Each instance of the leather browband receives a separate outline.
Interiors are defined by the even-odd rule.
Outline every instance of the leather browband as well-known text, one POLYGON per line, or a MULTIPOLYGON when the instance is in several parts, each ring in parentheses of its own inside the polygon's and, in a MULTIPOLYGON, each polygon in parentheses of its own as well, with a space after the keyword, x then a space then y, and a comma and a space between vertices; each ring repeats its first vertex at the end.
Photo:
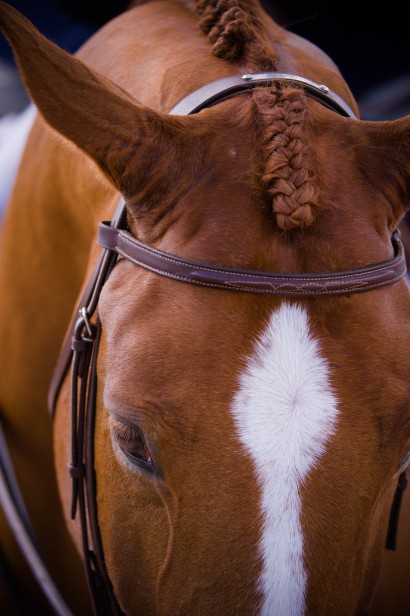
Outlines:
POLYGON ((269 295, 315 297, 362 292, 394 283, 406 274, 406 265, 403 247, 397 230, 393 235, 392 240, 395 254, 393 258, 387 261, 359 269, 333 273, 311 274, 285 274, 221 267, 182 259, 143 244, 127 231, 110 226, 110 222, 104 222, 99 225, 98 243, 106 249, 115 252, 142 267, 157 274, 187 283, 226 290, 269 295))

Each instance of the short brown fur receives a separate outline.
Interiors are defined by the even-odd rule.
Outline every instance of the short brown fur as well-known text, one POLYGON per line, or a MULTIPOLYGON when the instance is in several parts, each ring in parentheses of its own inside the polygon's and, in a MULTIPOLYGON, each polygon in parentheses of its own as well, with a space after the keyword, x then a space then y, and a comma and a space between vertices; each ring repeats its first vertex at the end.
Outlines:
MULTIPOLYGON (((47 42, 14 9, 0 2, 0 24, 13 44, 24 80, 41 116, 32 129, 2 230, 0 268, 0 406, 8 440, 30 514, 43 551, 63 593, 76 615, 91 613, 80 565, 70 539, 82 554, 79 524, 70 520, 71 483, 66 469, 70 456, 69 378, 64 381, 52 429, 46 411, 47 391, 55 361, 77 299, 97 259, 96 231, 99 220, 110 219, 121 194, 125 197, 130 231, 140 239, 175 255, 213 264, 292 273, 338 272, 391 258, 391 235, 409 205, 409 117, 393 122, 369 123, 338 116, 298 90, 276 83, 269 89, 239 96, 192 117, 170 117, 167 112, 187 94, 215 79, 269 67, 327 84, 357 110, 352 94, 329 57, 270 21, 256 2, 197 3, 168 1, 145 3, 114 20, 93 37, 74 58, 47 42)), ((263 567, 259 546, 262 529, 261 491, 250 456, 241 444, 230 408, 243 370, 271 314, 287 300, 203 289, 157 277, 122 259, 112 272, 99 304, 104 333, 98 360, 99 382, 95 450, 99 519, 108 571, 122 610, 132 616, 174 616, 179 613, 254 615, 261 603, 260 575, 263 567), (116 444, 114 424, 140 426, 163 479, 155 478, 126 463, 116 444)), ((311 330, 329 367, 341 414, 336 433, 300 490, 306 583, 306 612, 311 616, 355 616, 367 610, 377 584, 397 468, 410 446, 409 387, 410 295, 405 281, 373 292, 334 299, 304 300, 311 330)), ((1 543, 23 590, 26 609, 41 605, 2 518, 1 543)), ((401 612, 393 591, 390 604, 394 616, 401 612)), ((408 567, 409 549, 404 551, 403 567, 408 567)))

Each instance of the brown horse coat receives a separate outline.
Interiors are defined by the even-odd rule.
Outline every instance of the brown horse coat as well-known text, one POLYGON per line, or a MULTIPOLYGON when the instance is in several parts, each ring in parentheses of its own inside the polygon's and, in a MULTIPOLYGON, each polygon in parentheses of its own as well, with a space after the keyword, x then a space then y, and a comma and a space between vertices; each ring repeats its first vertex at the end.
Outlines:
MULTIPOLYGON (((256 2, 209 2, 153 2, 134 8, 109 23, 73 58, 47 41, 11 7, 0 2, 0 24, 14 48, 27 88, 40 113, 29 139, 2 232, 0 267, 0 408, 21 486, 47 563, 75 613, 90 613, 81 567, 67 530, 80 550, 79 524, 69 519, 71 485, 68 475, 70 421, 68 379, 62 389, 52 432, 46 409, 47 389, 69 319, 99 251, 95 241, 98 221, 110 218, 121 193, 126 198, 129 229, 141 240, 173 254, 207 263, 272 271, 298 273, 348 270, 391 258, 390 238, 409 204, 409 119, 374 123, 344 118, 306 98, 301 89, 280 84, 232 99, 193 117, 174 117, 166 114, 183 97, 204 84, 235 73, 276 70, 303 75, 330 87, 356 109, 351 93, 332 61, 322 51, 271 22, 256 2)), ((96 456, 99 516, 108 570, 121 607, 127 614, 254 614, 271 614, 274 606, 282 614, 361 614, 368 607, 379 575, 389 510, 401 462, 410 447, 409 378, 410 296, 405 282, 358 296, 291 302, 195 288, 156 277, 123 260, 115 267, 100 301, 103 335, 99 361, 100 387, 97 415, 96 456), (252 429, 264 436, 253 409, 253 360, 262 370, 265 354, 281 331, 296 325, 310 335, 297 337, 295 347, 285 341, 281 363, 287 347, 311 352, 293 375, 296 351, 281 382, 302 377, 317 379, 310 368, 317 360, 320 377, 316 400, 327 386, 326 404, 310 416, 323 422, 323 432, 311 432, 305 383, 285 407, 292 430, 276 442, 289 466, 269 457, 273 486, 282 488, 261 507, 266 488, 252 446, 246 446, 237 422, 252 418, 252 429), (142 471, 123 454, 141 429, 158 474, 142 471), (288 577, 278 584, 266 571, 282 558, 289 566, 288 577), (270 551, 261 547, 268 534, 270 551), (300 553, 289 548, 301 541, 300 553), (269 518, 270 507, 281 515, 269 518)), ((26 570, 2 518, 1 543, 10 564, 26 584, 26 570)), ((273 393, 275 383, 267 382, 267 393, 277 402, 267 420, 281 422, 274 410, 283 408, 273 393)), ((27 604, 40 601, 27 581, 27 604)))

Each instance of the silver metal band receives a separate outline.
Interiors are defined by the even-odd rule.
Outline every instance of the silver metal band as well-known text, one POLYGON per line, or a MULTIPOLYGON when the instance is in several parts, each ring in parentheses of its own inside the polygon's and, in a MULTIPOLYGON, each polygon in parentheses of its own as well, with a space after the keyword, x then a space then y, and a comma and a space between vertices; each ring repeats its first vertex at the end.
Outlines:
POLYGON ((169 112, 173 115, 188 115, 196 113, 205 108, 210 107, 237 94, 248 91, 258 86, 264 85, 269 86, 276 81, 284 81, 301 86, 308 96, 319 102, 328 108, 346 117, 357 118, 356 114, 342 98, 325 85, 297 75, 278 72, 238 75, 221 79, 207 84, 191 93, 183 99, 169 112))

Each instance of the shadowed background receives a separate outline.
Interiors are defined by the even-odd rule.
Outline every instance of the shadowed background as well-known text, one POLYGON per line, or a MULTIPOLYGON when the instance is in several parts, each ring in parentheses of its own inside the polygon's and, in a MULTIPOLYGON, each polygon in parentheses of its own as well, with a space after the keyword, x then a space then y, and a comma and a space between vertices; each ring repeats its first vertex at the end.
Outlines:
MULTIPOLYGON (((335 61, 359 103, 363 119, 393 119, 407 114, 410 109, 410 73, 408 62, 410 47, 406 19, 403 13, 404 5, 396 0, 385 5, 378 5, 358 2, 337 4, 327 1, 307 1, 262 0, 263 6, 281 25, 315 43, 335 61)), ((78 0, 12 0, 9 2, 23 13, 46 35, 66 50, 73 52, 97 29, 107 21, 128 7, 130 0, 101 0, 97 3, 90 3, 78 0)), ((9 111, 20 111, 27 105, 28 99, 16 73, 11 52, 5 40, 0 38, 0 116, 9 111)))

